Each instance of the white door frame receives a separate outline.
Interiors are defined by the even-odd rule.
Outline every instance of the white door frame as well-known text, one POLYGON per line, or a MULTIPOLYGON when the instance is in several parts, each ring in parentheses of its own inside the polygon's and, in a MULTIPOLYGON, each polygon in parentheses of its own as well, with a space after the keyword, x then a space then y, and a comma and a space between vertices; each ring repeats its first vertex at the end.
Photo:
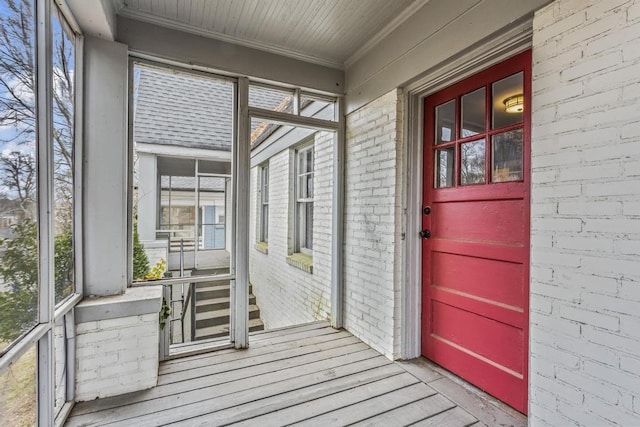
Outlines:
POLYGON ((423 173, 423 110, 424 98, 452 84, 506 59, 531 47, 533 29, 531 17, 510 27, 505 31, 482 44, 462 53, 410 85, 404 88, 405 117, 403 130, 404 138, 403 168, 406 181, 403 194, 404 217, 402 218, 405 237, 402 252, 404 262, 403 289, 401 296, 401 318, 400 355, 401 359, 411 359, 421 356, 422 252, 422 241, 417 237, 422 225, 423 173))

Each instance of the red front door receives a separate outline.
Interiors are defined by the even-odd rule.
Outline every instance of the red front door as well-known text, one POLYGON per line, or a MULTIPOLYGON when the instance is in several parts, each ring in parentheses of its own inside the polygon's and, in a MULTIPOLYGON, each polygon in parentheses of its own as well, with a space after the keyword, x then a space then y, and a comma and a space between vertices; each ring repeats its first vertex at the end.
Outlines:
POLYGON ((431 233, 424 233, 423 251, 422 352, 425 356, 524 413, 527 409, 529 250, 530 174, 530 110, 531 52, 527 51, 428 97, 424 104, 424 197, 423 228, 431 233))

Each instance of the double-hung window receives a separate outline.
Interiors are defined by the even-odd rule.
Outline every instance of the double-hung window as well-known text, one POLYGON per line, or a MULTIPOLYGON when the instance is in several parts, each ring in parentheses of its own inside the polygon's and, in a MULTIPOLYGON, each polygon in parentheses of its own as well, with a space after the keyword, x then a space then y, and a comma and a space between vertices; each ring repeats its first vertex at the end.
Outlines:
POLYGON ((260 186, 260 242, 268 242, 268 232, 269 210, 269 166, 268 163, 260 168, 260 186))
POLYGON ((309 255, 312 255, 313 243, 313 223, 314 189, 313 185, 314 177, 314 146, 310 145, 297 149, 295 156, 295 223, 294 227, 295 231, 295 251, 309 255))

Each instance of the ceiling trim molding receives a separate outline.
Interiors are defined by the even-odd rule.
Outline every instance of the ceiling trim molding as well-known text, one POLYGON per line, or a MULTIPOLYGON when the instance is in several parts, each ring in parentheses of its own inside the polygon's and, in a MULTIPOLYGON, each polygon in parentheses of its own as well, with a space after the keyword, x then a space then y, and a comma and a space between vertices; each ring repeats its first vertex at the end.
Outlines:
MULTIPOLYGON (((247 47, 260 50, 279 55, 340 70, 344 70, 345 66, 342 62, 327 58, 306 54, 295 50, 287 49, 269 43, 253 41, 231 36, 211 30, 196 27, 167 18, 157 16, 131 9, 123 8, 118 11, 118 15, 123 17, 141 21, 197 35, 247 47)), ((425 2, 429 0, 417 0, 417 2, 425 2)))
POLYGON ((408 19, 417 11, 431 0, 416 0, 406 8, 363 45, 354 52, 350 57, 345 60, 344 68, 347 68, 356 62, 374 48, 379 43, 408 19))

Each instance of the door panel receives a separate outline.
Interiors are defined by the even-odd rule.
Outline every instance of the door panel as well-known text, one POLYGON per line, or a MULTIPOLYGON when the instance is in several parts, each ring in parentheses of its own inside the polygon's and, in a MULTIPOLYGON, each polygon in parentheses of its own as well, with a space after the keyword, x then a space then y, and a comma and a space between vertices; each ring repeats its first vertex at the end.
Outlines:
POLYGON ((441 239, 458 239, 475 241, 496 242, 503 244, 523 244, 523 227, 522 218, 524 210, 523 199, 517 200, 497 200, 493 201, 481 200, 473 200, 438 204, 437 215, 433 215, 431 231, 441 239))
POLYGON ((483 301, 497 305, 514 307, 522 310, 523 294, 523 268, 521 264, 492 259, 473 257, 457 254, 438 252, 433 251, 431 268, 432 280, 431 285, 439 288, 443 291, 469 295, 483 301), (468 271, 474 272, 472 277, 468 277, 468 271))
POLYGON ((453 343, 464 349, 471 355, 481 360, 491 360, 494 365, 502 367, 505 372, 509 370, 517 374, 522 374, 522 350, 523 338, 521 329, 477 313, 437 301, 432 301, 432 314, 433 318, 432 333, 436 339, 453 343))
POLYGON ((527 51, 434 94, 425 99, 424 205, 432 208, 423 217, 423 228, 431 231, 431 237, 423 240, 422 354, 522 412, 527 408, 529 254, 530 174, 530 74, 531 52, 527 51), (524 99, 524 105, 515 108, 512 103, 524 99))

